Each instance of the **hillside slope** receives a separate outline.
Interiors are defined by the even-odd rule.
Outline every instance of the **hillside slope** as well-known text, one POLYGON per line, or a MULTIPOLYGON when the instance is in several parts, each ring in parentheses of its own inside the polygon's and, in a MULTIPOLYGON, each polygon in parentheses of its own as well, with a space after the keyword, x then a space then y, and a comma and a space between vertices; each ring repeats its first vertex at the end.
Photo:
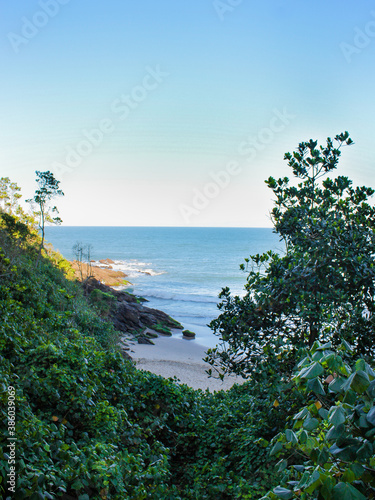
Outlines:
POLYGON ((112 325, 104 320, 84 296, 80 285, 66 278, 70 271, 68 263, 53 251, 39 253, 39 237, 29 228, 14 218, 12 225, 8 215, 0 229, 0 379, 1 414, 0 493, 3 498, 123 499, 246 498, 248 493, 257 491, 255 498, 265 491, 258 482, 269 475, 257 469, 265 460, 266 450, 251 444, 249 450, 244 451, 244 443, 253 443, 256 438, 276 431, 277 419, 271 424, 267 420, 259 427, 259 413, 273 406, 266 403, 267 397, 255 399, 246 384, 227 392, 210 395, 136 369, 131 361, 124 359, 117 347, 117 334, 112 325), (15 427, 11 416, 15 410, 15 427), (15 408, 11 405, 15 396, 15 408))

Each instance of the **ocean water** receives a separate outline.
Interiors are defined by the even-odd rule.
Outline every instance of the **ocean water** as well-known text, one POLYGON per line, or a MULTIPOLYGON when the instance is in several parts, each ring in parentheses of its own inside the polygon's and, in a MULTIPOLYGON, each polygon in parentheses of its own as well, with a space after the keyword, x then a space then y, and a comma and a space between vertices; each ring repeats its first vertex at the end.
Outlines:
POLYGON ((127 288, 150 301, 148 306, 162 310, 182 323, 184 327, 196 332, 196 342, 209 347, 215 346, 218 340, 206 324, 218 316, 218 295, 221 289, 227 286, 237 295, 243 295, 246 275, 239 267, 249 255, 263 252, 271 249, 282 252, 284 247, 277 236, 268 228, 186 228, 164 227, 85 227, 52 226, 46 229, 46 239, 69 260, 74 259, 73 247, 75 243, 90 244, 92 248, 91 258, 97 261, 108 258, 114 261, 113 268, 124 271, 132 285, 127 288))

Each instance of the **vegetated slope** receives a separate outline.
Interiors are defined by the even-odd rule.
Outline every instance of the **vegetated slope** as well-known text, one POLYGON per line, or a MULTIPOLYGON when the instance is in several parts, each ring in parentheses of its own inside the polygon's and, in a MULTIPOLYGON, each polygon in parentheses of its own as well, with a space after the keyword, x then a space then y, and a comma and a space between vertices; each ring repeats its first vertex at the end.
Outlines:
POLYGON ((273 473, 267 455, 267 448, 261 448, 255 441, 262 436, 270 438, 281 426, 281 412, 276 420, 271 402, 273 395, 262 390, 254 398, 254 389, 245 384, 225 393, 210 394, 197 391, 149 373, 136 370, 132 362, 124 359, 116 347, 117 335, 112 325, 105 321, 87 301, 79 285, 65 277, 70 268, 66 261, 52 251, 39 253, 39 237, 14 217, 2 213, 0 232, 0 385, 1 409, 0 492, 3 498, 128 499, 258 498, 266 491, 273 473), (10 465, 8 403, 13 386, 16 396, 16 484, 14 494, 9 481, 10 465))

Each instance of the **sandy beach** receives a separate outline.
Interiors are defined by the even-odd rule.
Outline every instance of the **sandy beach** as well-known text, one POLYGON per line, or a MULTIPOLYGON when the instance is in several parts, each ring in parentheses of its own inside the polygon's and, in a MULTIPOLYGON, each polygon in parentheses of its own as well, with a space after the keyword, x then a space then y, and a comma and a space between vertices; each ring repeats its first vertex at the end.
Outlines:
MULTIPOLYGON (((130 349, 129 353, 136 363, 137 368, 151 372, 166 378, 173 377, 177 377, 181 383, 185 384, 195 389, 209 390, 211 392, 229 389, 235 383, 243 383, 243 378, 232 376, 225 376, 224 381, 214 378, 209 378, 206 372, 210 366, 203 361, 207 347, 202 346, 193 340, 187 340, 174 337, 166 337, 160 336, 152 341, 156 344, 154 345, 146 345, 128 342, 130 349)), ((180 333, 177 329, 176 333, 180 333)))

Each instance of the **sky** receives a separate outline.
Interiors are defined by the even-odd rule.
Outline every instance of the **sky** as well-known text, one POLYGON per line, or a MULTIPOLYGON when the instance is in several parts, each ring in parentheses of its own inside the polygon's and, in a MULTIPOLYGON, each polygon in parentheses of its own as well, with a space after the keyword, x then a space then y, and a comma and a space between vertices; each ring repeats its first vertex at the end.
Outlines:
POLYGON ((338 0, 266 0, 139 0, 135 1, 49 0, 11 2, 0 0, 1 119, 0 128, 0 176, 9 177, 21 187, 24 199, 31 198, 36 188, 35 171, 52 170, 66 196, 56 200, 64 225, 271 227, 269 213, 273 206, 271 190, 263 182, 270 176, 277 177, 291 175, 283 153, 295 150, 299 142, 312 138, 324 143, 326 138, 347 130, 356 144, 343 150, 337 175, 347 175, 358 185, 374 186, 374 148, 375 6, 373 1, 361 0, 345 4, 338 0))

